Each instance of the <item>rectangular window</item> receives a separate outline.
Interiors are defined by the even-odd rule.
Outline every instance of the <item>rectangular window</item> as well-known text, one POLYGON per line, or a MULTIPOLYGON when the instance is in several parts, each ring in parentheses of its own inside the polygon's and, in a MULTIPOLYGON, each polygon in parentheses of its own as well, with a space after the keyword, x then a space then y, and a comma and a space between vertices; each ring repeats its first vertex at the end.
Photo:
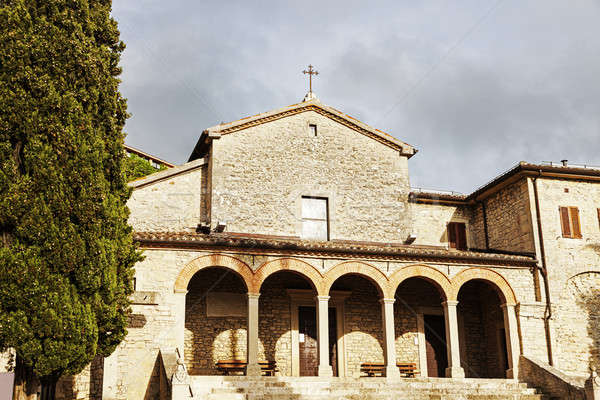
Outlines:
POLYGON ((311 136, 317 136, 317 125, 315 124, 310 124, 309 126, 311 134, 311 136))
POLYGON ((329 240, 328 205, 328 199, 325 198, 302 196, 302 239, 329 240))
POLYGON ((466 227, 465 223, 457 222, 450 222, 447 227, 449 247, 454 248, 458 250, 466 250, 467 246, 466 239, 466 227))
POLYGON ((559 211, 561 223, 562 236, 566 238, 582 238, 581 231, 579 212, 577 207, 559 207, 559 211))

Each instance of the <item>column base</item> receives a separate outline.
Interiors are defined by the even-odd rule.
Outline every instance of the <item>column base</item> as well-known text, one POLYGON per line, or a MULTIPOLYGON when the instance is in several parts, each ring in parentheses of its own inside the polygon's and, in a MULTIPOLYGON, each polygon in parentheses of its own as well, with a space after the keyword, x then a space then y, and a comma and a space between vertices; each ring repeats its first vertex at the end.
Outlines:
POLYGON ((464 378, 465 376, 464 369, 461 367, 449 367, 445 369, 446 377, 459 378, 464 378))
POLYGON ((246 376, 261 376, 262 374, 261 368, 259 364, 257 363, 253 364, 248 364, 246 368, 246 376))
POLYGON ((318 370, 318 376, 321 377, 333 377, 333 371, 331 365, 319 365, 318 370))
POLYGON ((399 368, 396 366, 392 365, 388 365, 387 367, 386 365, 386 377, 389 379, 400 379, 400 375, 399 368))

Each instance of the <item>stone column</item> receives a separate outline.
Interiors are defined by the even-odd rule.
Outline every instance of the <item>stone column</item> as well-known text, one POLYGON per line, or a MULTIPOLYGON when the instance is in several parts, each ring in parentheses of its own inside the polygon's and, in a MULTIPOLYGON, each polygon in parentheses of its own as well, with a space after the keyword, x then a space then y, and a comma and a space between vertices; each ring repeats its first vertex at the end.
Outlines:
POLYGON ((391 378, 399 378, 400 376, 399 370, 396 364, 395 335, 394 312, 394 306, 395 299, 391 298, 384 298, 380 300, 382 307, 382 314, 384 331, 385 351, 386 377, 391 378))
POLYGON ((182 359, 184 359, 185 335, 185 322, 186 302, 186 298, 187 290, 183 290, 179 291, 176 291, 174 295, 175 301, 175 328, 176 348, 178 349, 182 359))
POLYGON ((328 307, 330 296, 317 296, 317 329, 318 351, 319 359, 318 376, 329 377, 333 376, 333 371, 329 359, 329 324, 328 319, 329 307, 328 307))
POLYGON ((506 342, 509 368, 506 372, 507 378, 518 379, 518 366, 520 355, 520 350, 518 332, 517 320, 516 316, 515 305, 504 304, 500 305, 503 311, 506 342))
POLYGON ((258 361, 258 324, 259 298, 260 294, 248 293, 248 302, 247 335, 247 363, 246 376, 261 376, 261 370, 258 361))
POLYGON ((445 322, 447 349, 448 367, 446 370, 446 376, 454 378, 464 378, 464 371, 460 364, 459 336, 457 318, 457 309, 458 301, 447 301, 442 303, 444 308, 445 322))

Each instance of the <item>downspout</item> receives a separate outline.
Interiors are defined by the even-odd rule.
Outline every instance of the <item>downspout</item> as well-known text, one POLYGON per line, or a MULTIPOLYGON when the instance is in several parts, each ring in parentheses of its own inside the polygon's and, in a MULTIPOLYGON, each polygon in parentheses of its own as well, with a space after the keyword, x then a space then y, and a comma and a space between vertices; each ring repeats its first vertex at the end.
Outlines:
POLYGON ((487 213, 486 209, 485 202, 483 199, 482 201, 480 201, 482 208, 482 213, 484 229, 485 242, 485 246, 486 250, 489 250, 489 239, 488 228, 487 213))
POLYGON ((548 355, 548 361, 550 365, 553 365, 552 346, 551 342, 550 327, 549 321, 552 316, 552 312, 549 287, 549 283, 547 269, 546 257, 543 236, 538 192, 537 183, 537 179, 542 175, 542 171, 538 170, 538 176, 532 179, 533 183, 536 213, 537 225, 540 250, 541 264, 541 271, 544 282, 544 286, 546 299, 546 305, 544 315, 544 325, 545 329, 548 355))

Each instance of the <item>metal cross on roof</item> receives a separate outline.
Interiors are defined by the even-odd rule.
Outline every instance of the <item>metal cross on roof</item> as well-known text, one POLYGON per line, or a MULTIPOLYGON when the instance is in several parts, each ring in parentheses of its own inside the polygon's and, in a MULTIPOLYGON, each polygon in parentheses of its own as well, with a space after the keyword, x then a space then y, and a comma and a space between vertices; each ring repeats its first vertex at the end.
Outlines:
POLYGON ((312 93, 312 75, 318 75, 319 73, 318 71, 314 70, 312 65, 308 65, 308 70, 304 70, 303 73, 304 74, 308 74, 309 76, 309 92, 312 93))

